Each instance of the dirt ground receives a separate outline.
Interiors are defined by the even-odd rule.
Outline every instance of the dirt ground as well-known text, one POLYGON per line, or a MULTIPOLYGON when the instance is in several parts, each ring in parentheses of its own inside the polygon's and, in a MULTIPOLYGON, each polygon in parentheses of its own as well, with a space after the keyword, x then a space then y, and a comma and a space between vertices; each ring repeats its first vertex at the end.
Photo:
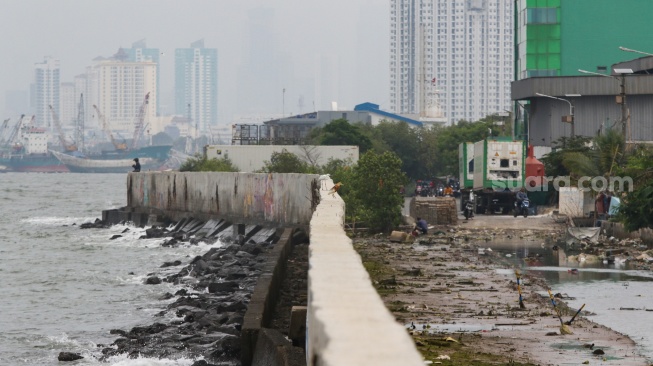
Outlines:
MULTIPOLYGON (((545 280, 528 275, 521 279, 524 309, 520 308, 519 297, 514 269, 493 251, 486 250, 488 242, 512 238, 534 245, 552 248, 565 228, 547 215, 516 219, 511 216, 491 216, 479 215, 467 222, 462 217, 458 225, 433 228, 427 236, 420 237, 413 243, 391 243, 386 236, 355 238, 354 243, 378 291, 399 322, 404 323, 425 358, 425 364, 460 365, 496 365, 500 364, 523 365, 649 365, 646 359, 636 354, 635 343, 626 336, 585 319, 582 312, 569 327, 574 333, 570 335, 561 335, 561 323, 553 309, 545 280)), ((562 314, 562 322, 568 321, 577 310, 566 307, 564 300, 556 299, 562 314)))

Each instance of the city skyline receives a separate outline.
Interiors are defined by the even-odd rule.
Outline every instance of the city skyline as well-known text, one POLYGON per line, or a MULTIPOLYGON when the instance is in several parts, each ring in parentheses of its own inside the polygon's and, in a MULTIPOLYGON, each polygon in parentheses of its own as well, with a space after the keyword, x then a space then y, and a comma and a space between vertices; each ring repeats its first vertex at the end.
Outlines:
POLYGON ((73 0, 54 3, 43 0, 25 2, 9 0, 0 18, 0 27, 8 36, 0 42, 7 49, 13 50, 0 59, 0 69, 8 71, 0 75, 0 111, 5 118, 18 118, 14 114, 22 112, 12 108, 18 97, 28 91, 33 80, 33 66, 47 55, 60 60, 61 82, 77 82, 76 75, 83 74, 96 56, 114 54, 119 47, 127 49, 136 41, 146 40, 148 48, 160 49, 160 114, 174 114, 174 49, 183 48, 195 40, 204 39, 206 47, 218 49, 219 59, 218 82, 219 125, 229 125, 239 118, 257 115, 264 118, 330 108, 332 100, 344 109, 368 101, 388 106, 387 43, 388 5, 371 0, 335 1, 328 4, 308 4, 294 0, 273 4, 261 0, 242 3, 218 3, 210 1, 196 1, 182 7, 174 1, 153 1, 131 2, 118 0, 107 3, 86 2, 73 0), (274 65, 279 65, 277 77, 255 77, 275 70, 274 65), (14 14, 27 14, 33 21, 28 25, 14 14), (254 102, 243 106, 242 100, 254 102), (259 39, 261 33, 268 38, 259 39), (262 19, 256 13, 265 14, 262 19))

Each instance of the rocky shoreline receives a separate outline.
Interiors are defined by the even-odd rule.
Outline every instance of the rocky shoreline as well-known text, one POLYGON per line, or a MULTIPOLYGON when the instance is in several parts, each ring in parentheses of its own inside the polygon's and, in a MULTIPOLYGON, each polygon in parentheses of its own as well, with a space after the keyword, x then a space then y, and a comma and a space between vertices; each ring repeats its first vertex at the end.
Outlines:
MULTIPOLYGON (((270 252, 280 237, 281 230, 250 225, 239 228, 235 225, 221 220, 211 220, 207 222, 187 218, 176 224, 171 230, 155 227, 147 229, 144 238, 164 238, 163 247, 200 242, 214 243, 219 240, 225 244, 191 260, 174 274, 162 276, 157 273, 148 273, 144 285, 155 285, 166 282, 185 286, 175 293, 165 293, 159 300, 166 301, 174 300, 156 316, 161 319, 150 325, 133 327, 130 331, 114 329, 109 332, 119 336, 111 345, 98 345, 102 354, 99 360, 104 361, 115 355, 126 354, 131 358, 143 357, 176 359, 181 358, 199 359, 193 366, 228 365, 241 365, 241 331, 245 314, 253 292, 270 252)), ((97 221, 80 225, 83 229, 108 227, 106 223, 97 221)), ((77 359, 73 353, 62 352, 59 356, 59 361, 70 361, 77 359)), ((161 264, 161 269, 182 265, 182 260, 161 264)))

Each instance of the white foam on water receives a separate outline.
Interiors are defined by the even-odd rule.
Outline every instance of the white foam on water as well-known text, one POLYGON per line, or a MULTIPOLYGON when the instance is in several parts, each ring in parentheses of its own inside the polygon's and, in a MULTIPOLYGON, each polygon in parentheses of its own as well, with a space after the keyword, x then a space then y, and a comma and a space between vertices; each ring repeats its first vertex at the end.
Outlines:
POLYGON ((181 358, 173 360, 171 359, 157 359, 153 358, 139 357, 135 359, 131 359, 126 355, 120 355, 109 358, 109 363, 113 366, 190 366, 195 362, 204 358, 191 359, 187 358, 181 358))
POLYGON ((72 226, 74 224, 80 225, 81 223, 90 222, 94 222, 96 218, 86 217, 70 217, 48 216, 37 216, 23 219, 19 221, 20 223, 33 224, 39 226, 59 226, 68 225, 72 226))

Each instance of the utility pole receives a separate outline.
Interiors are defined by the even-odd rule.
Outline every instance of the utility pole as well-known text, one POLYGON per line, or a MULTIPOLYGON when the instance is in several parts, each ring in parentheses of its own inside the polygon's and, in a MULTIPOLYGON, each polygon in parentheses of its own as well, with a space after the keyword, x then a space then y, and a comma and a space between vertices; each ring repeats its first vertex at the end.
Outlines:
POLYGON ((618 102, 621 106, 621 113, 622 133, 624 137, 626 143, 629 139, 627 135, 627 124, 628 117, 626 100, 625 81, 625 74, 621 74, 620 85, 620 94, 618 102))
POLYGON ((282 117, 285 117, 285 93, 286 89, 284 88, 283 87, 282 94, 282 117))

